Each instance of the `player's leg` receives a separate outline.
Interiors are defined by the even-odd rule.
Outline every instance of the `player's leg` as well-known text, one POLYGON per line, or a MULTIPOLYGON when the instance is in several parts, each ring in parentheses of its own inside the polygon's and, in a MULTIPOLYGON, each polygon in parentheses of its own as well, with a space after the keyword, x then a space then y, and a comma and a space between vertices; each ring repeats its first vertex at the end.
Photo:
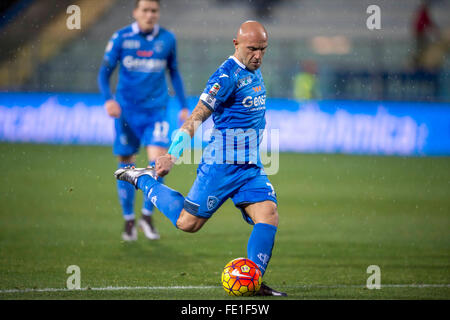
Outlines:
POLYGON ((141 190, 164 215, 171 221, 174 226, 183 231, 190 232, 197 232, 208 219, 195 216, 187 212, 184 208, 185 198, 179 192, 168 187, 154 179, 155 174, 154 170, 145 168, 136 168, 134 169, 126 169, 118 170, 114 173, 117 179, 125 182, 141 190))
MULTIPOLYGON (((153 110, 152 113, 145 116, 146 121, 145 122, 144 129, 141 141, 146 147, 147 157, 149 166, 154 167, 157 158, 167 153, 167 149, 170 142, 169 135, 169 123, 163 119, 166 119, 166 113, 165 108, 153 110)), ((154 205, 150 199, 144 195, 142 209, 141 208, 142 217, 139 221, 139 225, 148 239, 153 240, 159 239, 160 235, 154 225, 153 214, 154 205)), ((164 179, 162 177, 158 177, 158 182, 164 183, 164 179)))
MULTIPOLYGON (((153 221, 154 206, 150 199, 144 195, 143 203, 141 211, 142 216, 138 223, 139 226, 142 230, 147 238, 151 240, 156 240, 160 238, 159 233, 155 226, 154 219, 153 221)), ((146 148, 149 166, 154 167, 155 165, 155 161, 158 157, 163 155, 167 153, 167 148, 155 145, 147 145, 146 148)), ((162 177, 158 177, 157 181, 164 184, 164 180, 162 177)))
MULTIPOLYGON (((271 258, 278 226, 278 220, 277 201, 275 192, 271 184, 266 175, 257 174, 240 188, 232 198, 236 206, 241 209, 241 213, 246 221, 254 226, 247 244, 247 257, 258 265, 263 276, 271 258)), ((258 294, 261 295, 280 296, 284 296, 287 294, 271 289, 264 282, 258 294)))
MULTIPOLYGON (((135 189, 127 183, 123 181, 117 181, 117 189, 119 200, 120 205, 122 210, 122 214, 125 221, 124 230, 122 234, 122 239, 126 241, 132 241, 137 240, 137 231, 135 225, 134 203, 135 195, 135 189)), ((118 168, 123 168, 127 167, 134 166, 135 162, 135 156, 134 155, 130 156, 118 156, 118 168)))
MULTIPOLYGON (((136 157, 135 156, 139 149, 139 140, 133 132, 126 121, 123 118, 115 120, 115 131, 116 133, 113 148, 114 154, 118 156, 118 169, 123 168, 136 165, 135 164, 136 157)), ((133 241, 137 239, 137 233, 135 225, 134 203, 135 195, 135 189, 129 184, 123 181, 117 181, 117 189, 119 201, 122 211, 123 217, 125 221, 124 231, 122 234, 122 239, 126 241, 133 241)))
POLYGON ((263 275, 264 274, 272 255, 272 251, 275 241, 275 237, 278 226, 278 217, 277 206, 275 202, 268 200, 260 202, 247 205, 244 209, 246 213, 254 223, 252 232, 248 241, 247 250, 247 257, 258 265, 263 275))
POLYGON ((216 167, 209 165, 201 164, 197 172, 197 177, 186 199, 178 192, 162 184, 155 179, 155 172, 151 169, 126 169, 118 170, 114 173, 117 179, 129 182, 137 188, 141 189, 150 200, 172 223, 175 227, 186 232, 197 232, 221 205, 240 185, 235 184, 227 178, 228 175, 226 170, 222 170, 221 166, 216 167))
POLYGON ((193 233, 199 231, 208 220, 207 218, 198 217, 193 215, 184 209, 183 209, 177 221, 177 228, 186 232, 193 233))

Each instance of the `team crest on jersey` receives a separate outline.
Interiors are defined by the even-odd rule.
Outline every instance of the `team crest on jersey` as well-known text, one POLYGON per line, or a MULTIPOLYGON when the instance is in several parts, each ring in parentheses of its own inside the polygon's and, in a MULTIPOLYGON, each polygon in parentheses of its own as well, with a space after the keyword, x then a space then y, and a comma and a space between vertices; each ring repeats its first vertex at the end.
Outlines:
POLYGON ((251 76, 246 76, 248 77, 245 77, 239 80, 237 86, 239 88, 241 88, 252 83, 252 81, 253 81, 251 76))
POLYGON ((160 53, 163 51, 164 43, 163 41, 156 41, 154 44, 154 48, 153 48, 155 52, 160 53))
POLYGON ((215 96, 218 92, 220 89, 220 85, 217 83, 215 83, 211 88, 209 92, 210 95, 215 96))
POLYGON ((217 198, 213 196, 208 196, 207 202, 207 206, 208 210, 213 210, 217 205, 219 201, 218 198, 217 198))

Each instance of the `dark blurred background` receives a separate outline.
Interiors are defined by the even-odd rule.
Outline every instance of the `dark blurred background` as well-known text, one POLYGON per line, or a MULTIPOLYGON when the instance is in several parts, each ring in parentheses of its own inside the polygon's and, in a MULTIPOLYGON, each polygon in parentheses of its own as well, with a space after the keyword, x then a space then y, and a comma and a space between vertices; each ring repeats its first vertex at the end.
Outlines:
MULTIPOLYGON (((373 0, 303 0, 293 1, 269 0, 257 1, 161 0, 161 25, 173 31, 177 35, 179 62, 188 96, 198 96, 204 88, 205 82, 218 65, 234 52, 232 40, 240 23, 251 18, 264 22, 269 34, 269 48, 262 69, 269 97, 305 99, 319 99, 421 101, 450 102, 449 86, 450 1, 394 0, 375 1, 381 10, 381 30, 369 30, 365 23, 371 14, 366 12, 373 0)), ((96 78, 106 44, 113 32, 132 22, 133 0, 104 0, 88 1, 62 0, 58 1, 4 0, 0 3, 0 92, 63 92, 98 93, 96 78), (67 7, 75 3, 81 7, 81 30, 66 29, 67 7)))

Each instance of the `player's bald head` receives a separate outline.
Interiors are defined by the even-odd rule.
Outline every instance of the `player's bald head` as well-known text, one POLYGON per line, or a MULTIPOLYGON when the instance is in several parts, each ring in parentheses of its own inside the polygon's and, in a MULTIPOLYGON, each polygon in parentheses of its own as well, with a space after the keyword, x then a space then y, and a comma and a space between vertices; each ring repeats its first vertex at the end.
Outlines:
POLYGON ((233 41, 235 48, 234 56, 246 66, 250 70, 256 70, 261 66, 263 57, 268 44, 268 37, 267 32, 262 24, 256 21, 245 21, 240 27, 236 37, 233 41))
POLYGON ((251 40, 256 41, 267 41, 268 39, 267 33, 263 25, 260 23, 256 21, 250 21, 252 20, 242 23, 238 31, 236 38, 239 41, 251 40))

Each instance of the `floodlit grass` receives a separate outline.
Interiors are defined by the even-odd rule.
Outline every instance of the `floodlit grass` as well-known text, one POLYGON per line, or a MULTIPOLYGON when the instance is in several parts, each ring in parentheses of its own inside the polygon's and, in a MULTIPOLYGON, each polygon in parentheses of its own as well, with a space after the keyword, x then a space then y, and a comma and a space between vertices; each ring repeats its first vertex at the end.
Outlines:
MULTIPOLYGON (((123 224, 113 173, 117 166, 110 147, 59 146, 13 144, 0 144, 0 299, 230 299, 219 285, 222 267, 231 259, 246 255, 246 244, 252 228, 243 221, 239 212, 229 200, 197 234, 188 234, 176 229, 160 212, 155 213, 156 224, 161 234, 160 241, 148 241, 141 232, 136 243, 124 243, 121 239, 123 224), (66 288, 66 267, 77 264, 81 269, 81 287, 93 289, 80 291, 23 291, 27 289, 66 288), (127 287, 122 290, 95 290, 107 287, 127 287)), ((269 177, 278 195, 280 220, 273 256, 264 280, 271 286, 286 291, 289 299, 450 299, 450 158, 418 158, 327 155, 281 154, 279 174, 269 177), (381 290, 369 290, 365 287, 368 276, 366 272, 368 265, 378 265, 381 269, 381 290), (425 287, 389 285, 429 284, 446 286, 425 287)), ((186 195, 196 175, 196 165, 177 165, 166 179, 166 184, 186 195)), ((141 205, 143 196, 139 193, 136 202, 136 213, 141 205)), ((143 152, 139 157, 138 166, 146 166, 143 152)))

